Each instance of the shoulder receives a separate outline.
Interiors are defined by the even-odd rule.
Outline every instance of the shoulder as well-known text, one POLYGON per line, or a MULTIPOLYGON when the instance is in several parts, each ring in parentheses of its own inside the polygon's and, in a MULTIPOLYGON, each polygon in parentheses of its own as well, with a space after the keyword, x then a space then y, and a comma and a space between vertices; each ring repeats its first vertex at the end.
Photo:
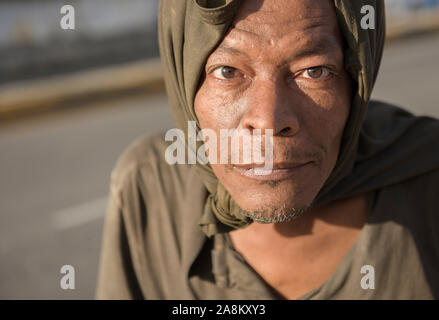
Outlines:
POLYGON ((404 191, 406 196, 412 195, 415 198, 424 200, 427 203, 439 203, 439 168, 427 172, 402 182, 401 186, 404 191))
POLYGON ((140 242, 142 238, 142 234, 148 232, 149 236, 157 235, 158 230, 161 235, 170 234, 174 232, 181 233, 181 229, 190 221, 197 227, 197 220, 201 216, 206 195, 206 189, 194 165, 182 164, 169 164, 165 158, 166 148, 173 143, 165 141, 165 132, 152 135, 145 135, 133 141, 121 155, 111 174, 110 197, 113 204, 120 211, 129 227, 133 229, 139 237, 140 242))
POLYGON ((143 135, 132 142, 122 153, 119 157, 111 175, 112 183, 117 184, 123 184, 124 179, 132 172, 151 165, 154 162, 160 161, 160 155, 162 150, 166 147, 163 133, 157 133, 153 135, 143 135))
MULTIPOLYGON (((183 262, 198 248, 195 244, 204 242, 204 236, 197 223, 203 212, 206 191, 201 179, 193 166, 181 164, 170 165, 165 159, 165 153, 171 142, 165 141, 165 133, 159 133, 152 135, 145 135, 132 142, 120 156, 112 172, 109 204, 107 208, 107 214, 105 231, 107 256, 118 255, 120 267, 130 280, 140 287, 143 295, 151 299, 159 299, 176 296, 175 292, 168 291, 169 288, 184 287, 183 262)), ((113 262, 107 262, 111 267, 108 272, 113 272, 113 262)))
POLYGON ((435 169, 425 173, 408 180, 402 183, 402 188, 405 197, 412 199, 413 204, 417 206, 419 209, 423 208, 430 216, 436 220, 438 228, 439 226, 439 169, 435 169))
POLYGON ((424 214, 430 214, 436 216, 439 223, 439 169, 435 169, 426 172, 393 185, 386 187, 381 190, 382 195, 386 194, 390 201, 392 201, 396 207, 403 205, 412 212, 416 212, 417 217, 424 214))
POLYGON ((166 148, 171 144, 165 140, 165 132, 160 132, 152 135, 143 135, 132 142, 123 152, 119 157, 116 164, 111 173, 111 188, 116 191, 121 191, 124 189, 131 187, 135 184, 139 187, 149 185, 151 190, 151 186, 155 183, 165 183, 169 189, 176 184, 182 183, 186 176, 191 170, 191 166, 181 165, 171 165, 166 162, 165 157, 166 148))
POLYGON ((160 216, 161 220, 167 215, 171 221, 174 217, 181 216, 186 207, 194 209, 196 207, 195 203, 203 203, 206 191, 204 184, 195 165, 183 164, 171 164, 166 161, 166 149, 174 143, 165 140, 165 131, 151 135, 144 135, 132 142, 120 156, 111 174, 110 194, 120 208, 132 215, 160 216))
POLYGON ((393 221, 399 225, 404 226, 416 237, 423 240, 430 239, 426 242, 435 242, 439 247, 439 238, 436 237, 439 232, 439 169, 435 169, 396 184, 390 185, 379 190, 378 202, 380 203, 380 213, 376 218, 379 222, 386 221, 393 221))

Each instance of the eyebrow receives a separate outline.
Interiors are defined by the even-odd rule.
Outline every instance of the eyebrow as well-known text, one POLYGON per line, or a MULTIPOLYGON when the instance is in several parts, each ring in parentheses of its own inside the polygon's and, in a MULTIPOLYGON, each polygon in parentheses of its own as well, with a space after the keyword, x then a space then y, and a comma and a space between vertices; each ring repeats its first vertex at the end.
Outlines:
POLYGON ((323 40, 313 44, 312 46, 306 47, 296 52, 291 56, 289 60, 296 60, 311 56, 315 56, 322 55, 329 53, 331 53, 335 50, 334 45, 331 41, 330 42, 326 39, 323 40))
MULTIPOLYGON (((293 53, 287 60, 289 62, 293 60, 299 60, 308 57, 313 56, 317 56, 326 54, 334 52, 335 48, 332 42, 326 39, 322 39, 322 40, 316 43, 314 42, 311 46, 307 46, 297 52, 293 53)), ((249 58, 248 54, 244 51, 242 51, 236 48, 227 46, 223 44, 217 48, 217 52, 239 56, 244 56, 249 58)))
POLYGON ((238 49, 231 47, 226 46, 222 44, 222 45, 219 46, 216 51, 223 52, 227 54, 229 54, 237 56, 244 56, 249 57, 247 53, 238 49))

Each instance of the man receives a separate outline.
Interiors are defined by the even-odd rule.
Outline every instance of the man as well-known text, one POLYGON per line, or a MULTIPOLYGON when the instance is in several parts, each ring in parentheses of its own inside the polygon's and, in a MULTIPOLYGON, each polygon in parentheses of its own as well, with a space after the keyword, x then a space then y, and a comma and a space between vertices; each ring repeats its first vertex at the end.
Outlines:
POLYGON ((439 121, 425 117, 416 117, 397 107, 369 100, 381 59, 385 30, 383 1, 317 0, 257 0, 201 1, 163 0, 160 6, 159 26, 160 46, 168 95, 177 126, 187 132, 189 121, 196 121, 198 129, 210 129, 219 135, 222 129, 246 129, 250 132, 273 132, 273 171, 267 175, 256 175, 258 164, 219 164, 169 165, 164 157, 168 146, 163 134, 139 139, 124 153, 112 175, 111 194, 104 235, 97 298, 160 299, 365 299, 439 298, 439 280, 439 121), (376 29, 361 28, 361 7, 367 4, 375 9, 376 29))

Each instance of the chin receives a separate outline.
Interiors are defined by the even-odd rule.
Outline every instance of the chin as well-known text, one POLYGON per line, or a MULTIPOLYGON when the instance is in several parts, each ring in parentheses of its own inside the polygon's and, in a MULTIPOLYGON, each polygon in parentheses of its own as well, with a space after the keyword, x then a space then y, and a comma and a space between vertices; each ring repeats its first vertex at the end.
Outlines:
POLYGON ((264 223, 277 223, 292 220, 301 216, 310 206, 315 195, 302 192, 293 187, 285 186, 282 189, 282 184, 279 184, 281 189, 262 190, 253 192, 242 192, 231 196, 240 207, 245 211, 246 215, 254 220, 254 221, 264 223))
POLYGON ((291 181, 276 181, 272 182, 267 182, 261 185, 229 191, 232 197, 235 201, 243 210, 248 211, 260 210, 266 208, 301 208, 308 207, 312 202, 317 192, 310 190, 309 185, 302 187, 291 181))
POLYGON ((324 183, 326 176, 317 166, 309 166, 295 173, 286 179, 261 181, 244 176, 237 172, 229 168, 223 166, 213 165, 213 169, 219 179, 238 206, 246 212, 253 219, 252 215, 269 218, 276 215, 284 219, 288 216, 297 216, 309 208, 324 183))
POLYGON ((279 223, 293 220, 301 216, 311 205, 320 188, 320 185, 315 185, 306 180, 299 181, 291 179, 291 180, 256 182, 249 181, 245 184, 234 184, 229 187, 224 185, 237 205, 245 211, 246 215, 256 222, 265 223, 279 223))

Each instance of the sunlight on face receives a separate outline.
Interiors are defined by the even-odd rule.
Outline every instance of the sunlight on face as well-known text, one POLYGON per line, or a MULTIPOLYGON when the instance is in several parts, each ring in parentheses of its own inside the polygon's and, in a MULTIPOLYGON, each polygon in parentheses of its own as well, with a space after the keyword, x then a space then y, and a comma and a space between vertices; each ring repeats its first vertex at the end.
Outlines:
POLYGON ((247 174, 255 165, 212 164, 214 173, 240 207, 256 220, 267 222, 283 221, 301 214, 312 202, 333 169, 337 160, 342 135, 349 111, 351 101, 350 78, 344 69, 342 40, 332 2, 319 0, 276 1, 272 0, 244 1, 232 25, 222 41, 206 62, 204 75, 195 99, 195 111, 202 129, 209 128, 218 133, 223 129, 273 130, 273 173, 262 178, 247 174))

